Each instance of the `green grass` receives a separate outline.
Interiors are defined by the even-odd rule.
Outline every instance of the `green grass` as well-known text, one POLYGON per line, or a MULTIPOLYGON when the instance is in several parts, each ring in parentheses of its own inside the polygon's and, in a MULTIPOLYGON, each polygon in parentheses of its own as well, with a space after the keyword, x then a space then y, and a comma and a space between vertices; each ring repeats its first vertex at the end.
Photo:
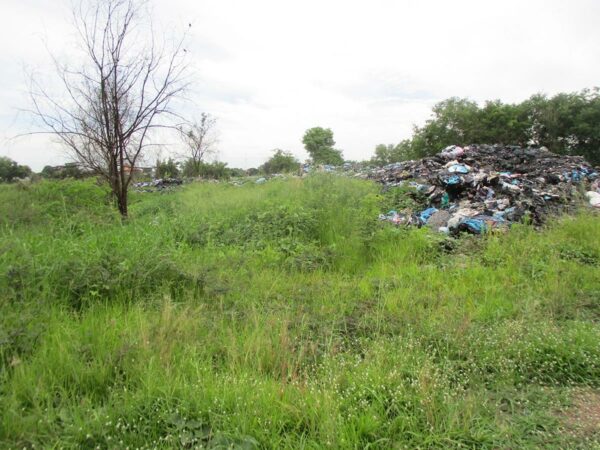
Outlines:
POLYGON ((173 194, 132 194, 131 219, 123 224, 111 208, 106 190, 90 182, 46 182, 23 187, 0 186, 0 448, 489 448, 592 448, 600 444, 598 434, 567 432, 562 411, 570 405, 573 388, 600 388, 600 225, 598 217, 587 213, 558 219, 542 231, 516 225, 509 234, 455 240, 420 229, 404 230, 377 222, 377 214, 389 208, 390 197, 380 197, 378 187, 365 181, 333 176, 314 176, 307 179, 273 180, 264 185, 192 184, 173 194))

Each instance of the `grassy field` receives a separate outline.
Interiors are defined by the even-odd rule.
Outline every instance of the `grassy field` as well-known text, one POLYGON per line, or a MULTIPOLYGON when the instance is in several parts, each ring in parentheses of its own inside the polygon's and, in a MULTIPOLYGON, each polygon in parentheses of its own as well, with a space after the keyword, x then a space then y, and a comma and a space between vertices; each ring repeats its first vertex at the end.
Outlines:
POLYGON ((44 182, 29 186, 0 186, 0 448, 235 448, 346 448, 350 449, 431 448, 600 448, 600 431, 589 419, 600 407, 600 218, 585 213, 556 220, 541 232, 521 224, 507 234, 455 240, 420 229, 401 230, 377 221, 377 214, 403 198, 392 194, 382 197, 377 186, 365 181, 322 175, 305 179, 273 180, 263 185, 193 184, 171 193, 133 194, 130 221, 122 223, 108 203, 107 191, 91 182, 44 182))

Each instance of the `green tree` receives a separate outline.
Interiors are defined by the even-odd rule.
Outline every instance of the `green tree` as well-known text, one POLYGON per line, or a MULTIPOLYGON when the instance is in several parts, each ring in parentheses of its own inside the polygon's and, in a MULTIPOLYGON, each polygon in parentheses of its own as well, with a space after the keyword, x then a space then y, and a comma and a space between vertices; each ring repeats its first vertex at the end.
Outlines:
POLYGON ((557 153, 583 156, 593 164, 600 164, 600 88, 595 88, 573 93, 561 93, 549 98, 542 94, 537 94, 518 104, 507 104, 498 100, 488 101, 481 107, 471 100, 453 97, 436 104, 432 111, 432 117, 421 127, 414 127, 412 139, 400 142, 397 146, 378 146, 372 161, 381 164, 422 157, 435 154, 448 145, 456 144, 462 146, 471 144, 542 145, 557 153))
POLYGON ((157 160, 156 166, 156 170, 155 174, 156 178, 174 178, 178 177, 180 173, 178 165, 171 157, 167 161, 163 161, 157 160))
POLYGON ((25 178, 31 175, 32 173, 31 169, 27 166, 23 165, 20 165, 15 161, 7 157, 0 157, 0 182, 11 182, 17 179, 25 178))
POLYGON ((524 104, 505 104, 498 100, 493 101, 487 101, 474 118, 478 122, 474 126, 475 132, 471 137, 471 142, 465 142, 462 144, 479 143, 496 143, 508 145, 527 145, 530 139, 530 131, 532 126, 532 122, 524 104))
POLYGON ((183 163, 183 169, 182 171, 184 176, 193 177, 201 177, 207 179, 229 179, 234 173, 239 174, 238 169, 232 169, 227 167, 227 163, 216 161, 212 163, 203 162, 203 161, 198 162, 190 158, 183 163))
POLYGON ((600 105, 600 92, 598 88, 585 89, 580 92, 570 93, 560 93, 550 98, 542 94, 536 94, 524 103, 526 109, 532 121, 532 127, 530 137, 531 142, 537 145, 544 145, 554 152, 563 154, 582 155, 595 165, 600 163, 600 105))
POLYGON ((438 152, 443 148, 449 145, 454 144, 464 145, 468 143, 473 143, 473 139, 476 133, 478 107, 476 103, 467 99, 461 99, 456 97, 452 97, 437 104, 433 107, 433 117, 427 121, 425 125, 421 128, 415 127, 413 131, 413 142, 412 146, 416 157, 422 157, 434 154, 438 152))
POLYGON ((389 164, 395 161, 392 161, 392 156, 395 148, 395 144, 378 144, 375 149, 375 154, 371 161, 373 164, 381 166, 389 164))
POLYGON ((300 166, 300 162, 289 152, 284 151, 280 149, 275 149, 273 154, 260 168, 261 171, 267 174, 280 173, 287 173, 297 171, 300 166))
POLYGON ((54 179, 62 179, 69 178, 80 179, 93 174, 89 171, 85 171, 76 163, 67 163, 63 166, 45 166, 41 172, 40 175, 45 178, 54 179))
POLYGON ((344 162, 341 151, 334 148, 335 143, 332 130, 328 128, 315 127, 306 131, 303 137, 302 141, 314 164, 321 164, 340 165, 344 162))

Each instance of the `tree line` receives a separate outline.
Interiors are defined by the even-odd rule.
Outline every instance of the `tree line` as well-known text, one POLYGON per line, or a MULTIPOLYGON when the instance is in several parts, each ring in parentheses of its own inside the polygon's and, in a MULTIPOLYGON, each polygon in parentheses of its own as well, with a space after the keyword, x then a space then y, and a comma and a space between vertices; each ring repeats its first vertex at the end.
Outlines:
POLYGON ((453 97, 436 104, 433 108, 431 117, 422 127, 414 126, 413 136, 396 144, 381 144, 376 147, 372 163, 380 165, 432 155, 449 145, 466 145, 476 143, 494 143, 510 145, 522 145, 544 146, 554 153, 583 156, 593 164, 600 164, 600 91, 597 87, 572 93, 560 93, 550 97, 543 94, 536 94, 521 103, 504 103, 499 100, 488 101, 482 106, 468 99, 453 97))

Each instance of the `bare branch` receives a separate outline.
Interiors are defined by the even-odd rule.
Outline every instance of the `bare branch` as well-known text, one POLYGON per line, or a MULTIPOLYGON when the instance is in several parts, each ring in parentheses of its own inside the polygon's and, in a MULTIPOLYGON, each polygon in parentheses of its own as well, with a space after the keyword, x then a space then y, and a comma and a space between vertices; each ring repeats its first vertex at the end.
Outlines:
POLYGON ((121 213, 127 216, 127 189, 132 179, 136 163, 141 159, 153 136, 152 130, 158 128, 172 128, 179 125, 168 123, 174 119, 180 122, 181 117, 171 107, 172 102, 188 88, 190 82, 186 79, 187 65, 183 49, 186 33, 169 52, 164 44, 157 45, 153 25, 146 20, 145 1, 125 0, 82 0, 73 8, 72 15, 85 63, 75 69, 68 67, 52 55, 56 75, 62 87, 62 95, 51 95, 41 82, 32 79, 30 89, 31 111, 40 121, 46 131, 57 136, 81 165, 101 173, 109 182, 121 213))

